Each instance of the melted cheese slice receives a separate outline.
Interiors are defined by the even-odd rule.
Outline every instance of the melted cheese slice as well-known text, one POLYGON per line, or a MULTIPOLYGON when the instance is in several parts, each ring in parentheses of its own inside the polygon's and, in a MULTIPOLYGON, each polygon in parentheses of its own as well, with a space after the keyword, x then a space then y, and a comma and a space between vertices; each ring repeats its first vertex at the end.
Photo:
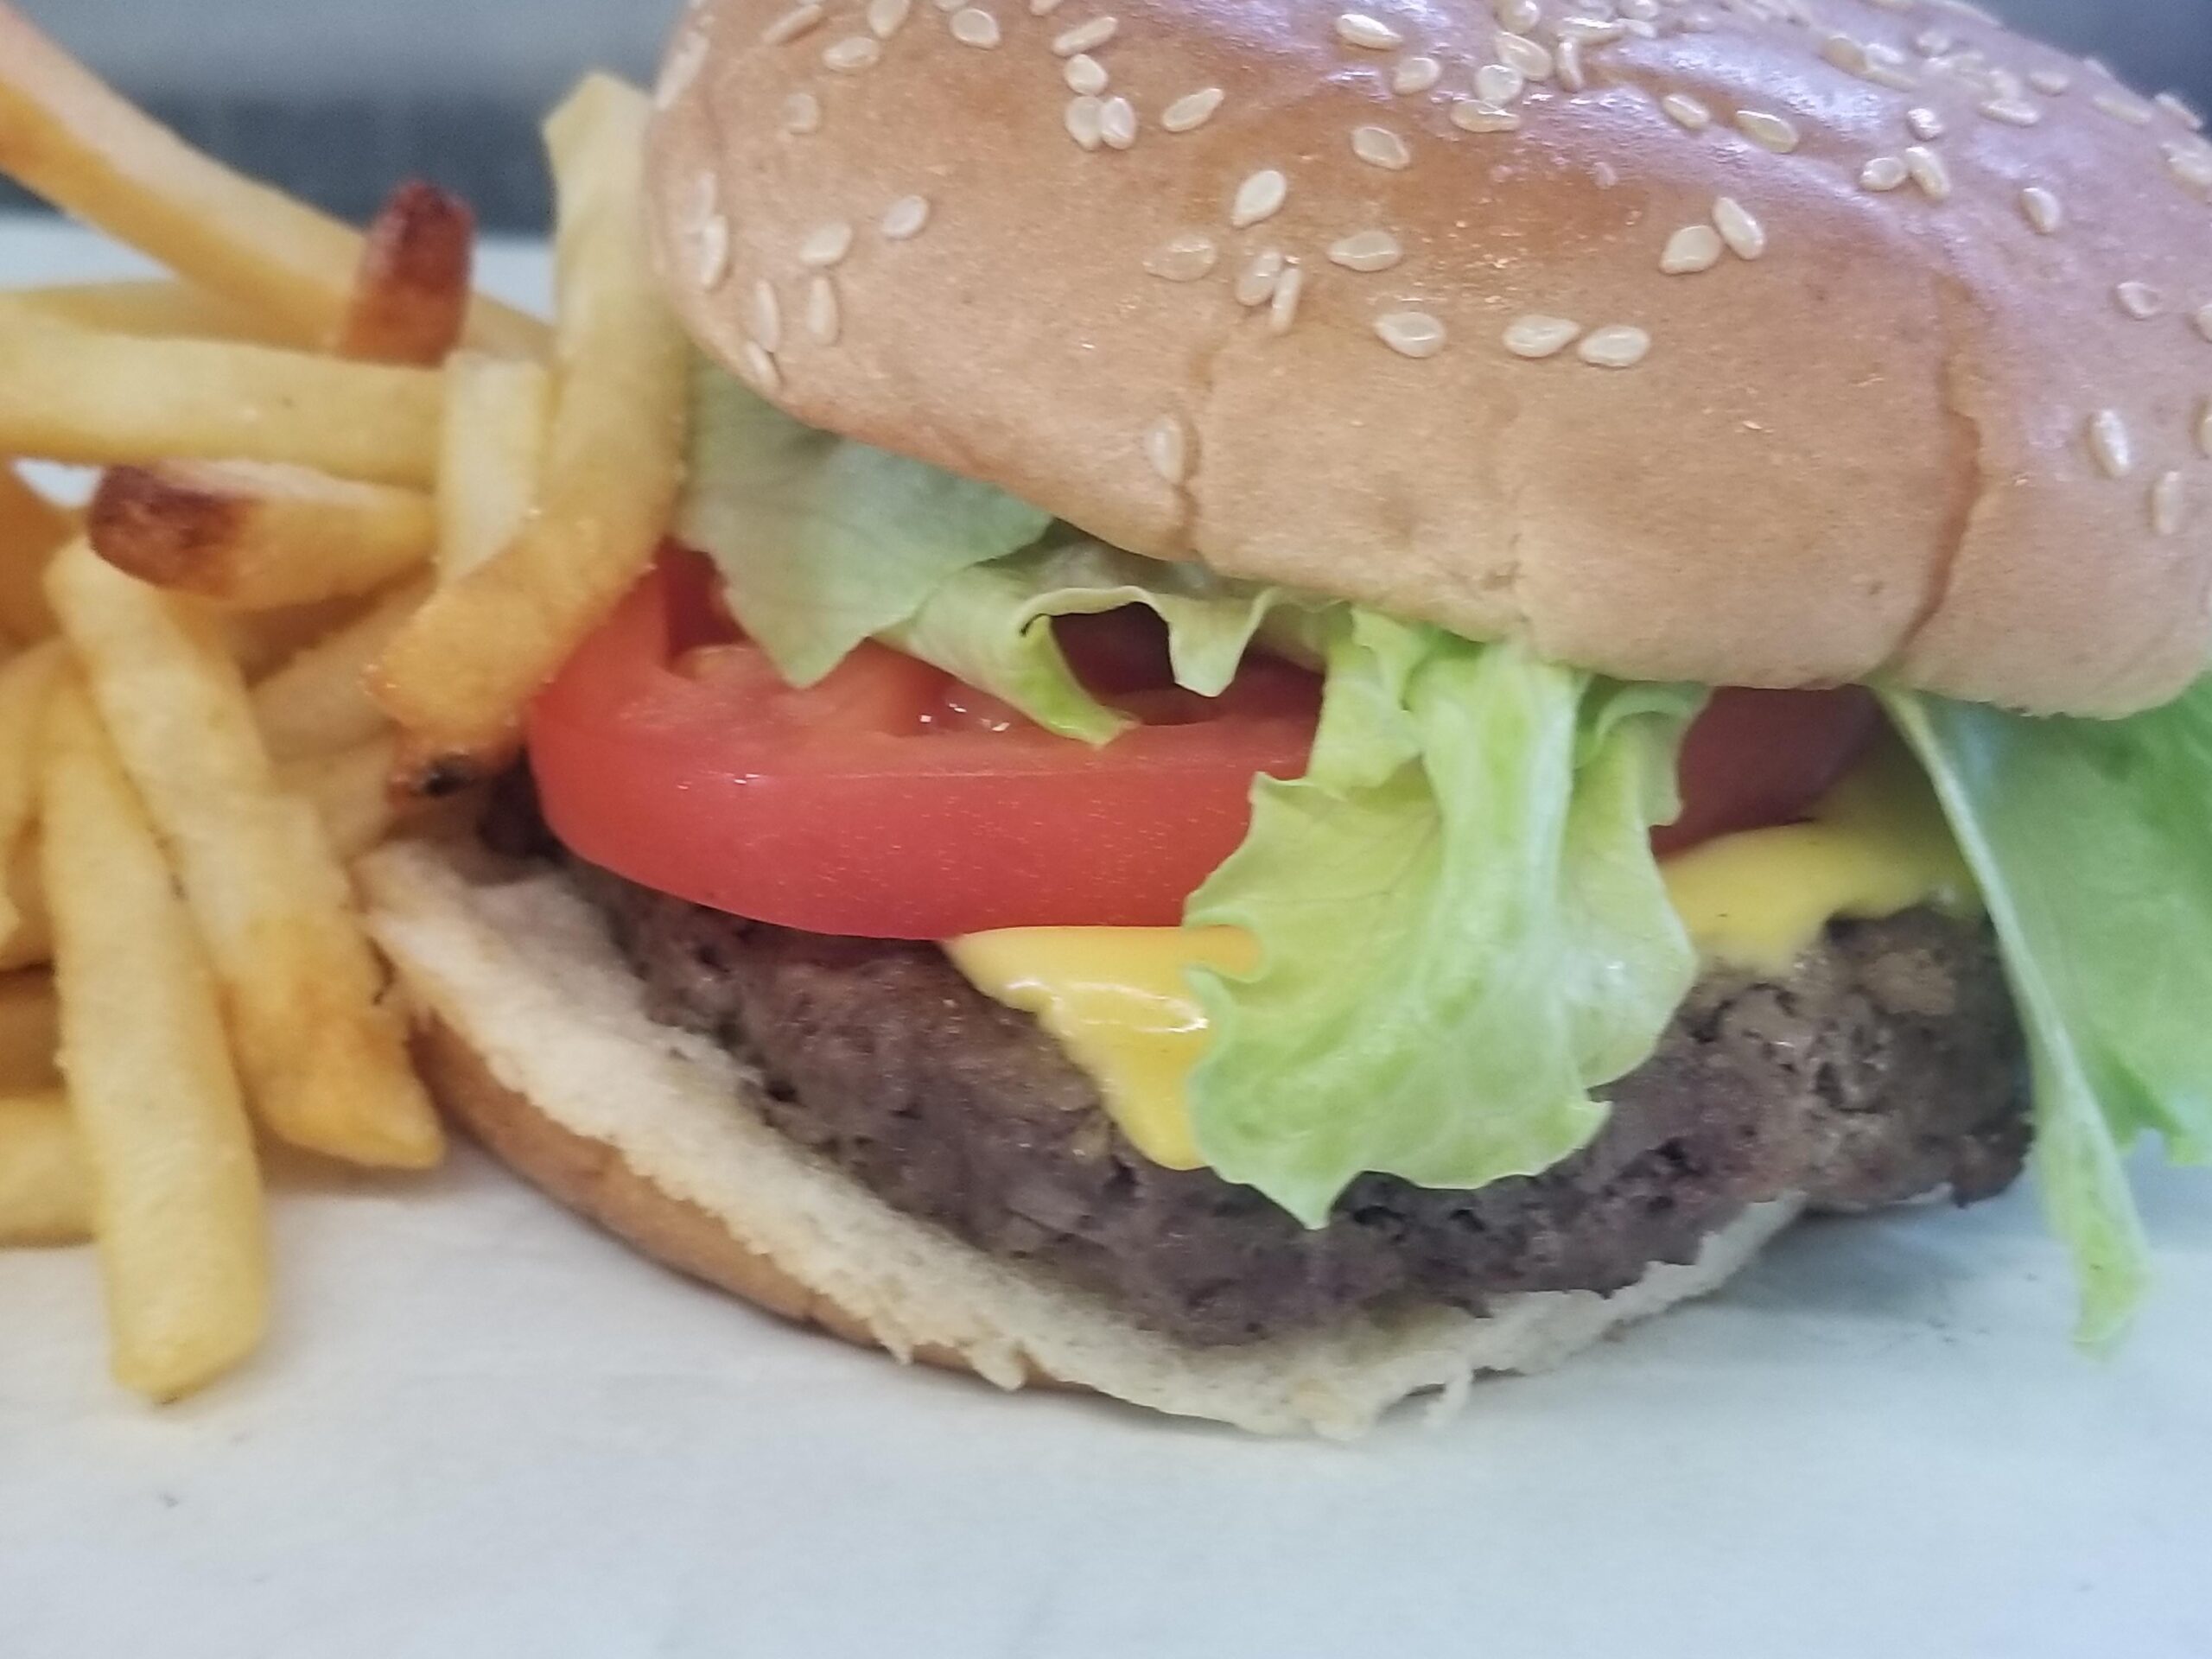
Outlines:
MULTIPOLYGON (((1662 868, 1672 899, 1702 958, 1711 965, 1772 977, 1785 976, 1834 918, 1879 919, 1923 905, 1969 912, 1978 903, 1972 879, 1925 781, 1907 755, 1893 748, 1869 761, 1824 800, 1804 823, 1726 836, 1667 861, 1662 868)), ((944 945, 956 967, 987 996, 1035 1016, 1096 1084, 1109 1115, 1141 1154, 1168 1169, 1203 1168, 1186 1108, 1186 1080, 1205 1048, 1209 1022, 1186 979, 1192 965, 1248 973, 1258 965, 1255 941, 1236 929, 1018 929, 966 937, 944 945)))

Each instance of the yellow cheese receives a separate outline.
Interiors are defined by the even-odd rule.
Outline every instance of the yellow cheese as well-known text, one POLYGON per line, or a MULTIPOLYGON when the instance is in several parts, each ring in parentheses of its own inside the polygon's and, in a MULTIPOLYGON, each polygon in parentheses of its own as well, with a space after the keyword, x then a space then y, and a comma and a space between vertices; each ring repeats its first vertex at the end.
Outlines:
MULTIPOLYGON (((1662 865, 1671 899, 1705 961, 1775 977, 1785 974, 1834 918, 1878 919, 1925 904, 1961 912, 1977 903, 1973 881, 1923 776, 1902 750, 1885 750, 1835 790, 1804 823, 1723 837, 1662 865)), ((1185 971, 1195 964, 1246 973, 1258 965, 1255 944, 1239 930, 1020 929, 966 937, 944 946, 967 979, 992 999, 1033 1014, 1097 1085, 1107 1110, 1139 1152, 1156 1164, 1178 1170, 1204 1166, 1186 1112, 1186 1079, 1205 1050, 1209 1027, 1185 971)))

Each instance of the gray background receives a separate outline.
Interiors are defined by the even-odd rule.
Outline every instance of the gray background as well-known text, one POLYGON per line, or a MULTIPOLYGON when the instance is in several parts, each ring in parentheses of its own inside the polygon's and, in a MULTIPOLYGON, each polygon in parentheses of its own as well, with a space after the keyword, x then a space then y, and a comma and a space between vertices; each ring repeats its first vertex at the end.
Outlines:
MULTIPOLYGON (((520 227, 543 225, 544 185, 534 135, 538 116, 583 67, 604 66, 640 77, 649 73, 679 0, 18 0, 31 16, 131 94, 216 152, 355 218, 365 216, 394 179, 419 174, 461 190, 491 224, 520 227)), ((2146 91, 2177 87, 2212 105, 2212 0, 1991 0, 2024 28, 2085 53, 2099 53, 2146 91)))

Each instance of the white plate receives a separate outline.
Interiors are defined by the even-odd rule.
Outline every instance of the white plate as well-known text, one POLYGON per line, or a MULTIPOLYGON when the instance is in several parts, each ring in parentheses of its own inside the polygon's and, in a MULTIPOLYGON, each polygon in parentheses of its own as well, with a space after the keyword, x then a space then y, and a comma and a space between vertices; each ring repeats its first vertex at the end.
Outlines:
MULTIPOLYGON (((1397 1655, 1926 1657, 2212 1654, 2212 1186, 2146 1172, 2142 1190, 2162 1251, 2162 1287, 2132 1346, 2102 1364, 2068 1346, 2069 1278, 2031 1200, 1801 1229, 1727 1294, 1603 1347, 1558 1376, 1482 1386, 1462 1419, 1433 1429, 1410 1416, 1358 1448, 1254 1442, 1064 1397, 1005 1397, 805 1336, 656 1271, 465 1153, 433 1181, 287 1190, 276 1209, 280 1299, 275 1339, 249 1371, 177 1409, 149 1411, 106 1381, 94 1267, 86 1252, 0 1255, 0 1651, 10 1659, 207 1658, 889 1655, 938 1659, 1397 1655)), ((116 268, 86 241, 0 229, 0 281, 116 268)), ((542 293, 542 261, 507 253, 490 265, 509 293, 542 293)))

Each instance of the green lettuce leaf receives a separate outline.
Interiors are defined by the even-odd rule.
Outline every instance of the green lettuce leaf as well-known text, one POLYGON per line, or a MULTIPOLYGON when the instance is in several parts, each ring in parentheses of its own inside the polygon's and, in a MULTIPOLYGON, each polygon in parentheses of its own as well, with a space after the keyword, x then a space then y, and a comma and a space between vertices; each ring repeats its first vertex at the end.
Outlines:
POLYGON ((1092 697, 1072 673, 1055 639, 1051 619, 1145 606, 1166 623, 1173 671, 1179 685, 1205 696, 1217 696, 1229 685, 1262 622, 1278 606, 1306 603, 1283 590, 1230 581, 1198 566, 1149 560, 1086 539, 1046 544, 959 572, 947 578, 910 618, 882 631, 883 641, 1000 697, 1054 733, 1094 744, 1108 742, 1130 722, 1092 697))
POLYGON ((1907 693, 1888 693, 1889 709, 1926 767, 1987 900, 2030 1043, 2035 1081, 2036 1167, 2047 1211, 2075 1256, 2082 1285, 2081 1340, 2103 1346, 2122 1334, 2149 1281, 2147 1249, 2121 1156, 2147 1129, 2161 1135, 2177 1162, 2212 1161, 2212 680, 2164 709, 2118 722, 2030 718, 1907 693))
POLYGON ((678 537, 709 556, 726 581, 732 610, 789 682, 803 687, 820 680, 861 642, 908 619, 952 576, 1037 542, 1052 517, 983 484, 806 427, 755 396, 734 378, 702 359, 695 370, 690 480, 676 523, 678 537))
POLYGON ((1688 688, 1620 687, 1539 660, 1518 645, 1479 645, 1435 630, 1343 608, 1308 623, 1326 645, 1327 692, 1310 772, 1300 781, 1261 781, 1249 840, 1191 901, 1191 925, 1241 926, 1259 940, 1262 964, 1254 975, 1193 974, 1216 1034, 1191 1084, 1193 1128, 1210 1164, 1227 1179, 1255 1186, 1311 1225, 1321 1224, 1344 1185, 1375 1170, 1432 1186, 1471 1188, 1550 1167, 1588 1143, 1606 1116, 1590 1092, 1647 1058, 1688 990, 1695 954, 1667 898, 1648 836, 1674 813, 1678 743, 1703 694, 1688 688))

